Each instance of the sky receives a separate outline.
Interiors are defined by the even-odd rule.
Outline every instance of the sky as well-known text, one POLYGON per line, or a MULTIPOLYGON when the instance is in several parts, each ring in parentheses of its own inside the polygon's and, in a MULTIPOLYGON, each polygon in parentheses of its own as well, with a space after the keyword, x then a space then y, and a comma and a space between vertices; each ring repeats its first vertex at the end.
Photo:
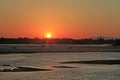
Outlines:
POLYGON ((84 38, 98 36, 116 37, 119 38, 120 36, 120 0, 0 0, 0 37, 11 37, 15 38, 19 37, 23 37, 36 38, 34 37, 43 38, 47 33, 51 33, 52 37, 55 38, 84 38))

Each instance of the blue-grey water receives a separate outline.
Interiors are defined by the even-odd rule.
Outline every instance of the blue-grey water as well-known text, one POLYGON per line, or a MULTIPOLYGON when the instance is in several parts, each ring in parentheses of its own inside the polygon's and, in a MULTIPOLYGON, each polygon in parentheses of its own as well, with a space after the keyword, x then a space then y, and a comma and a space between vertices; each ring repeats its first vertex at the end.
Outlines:
POLYGON ((36 53, 30 54, 26 53, 16 54, 17 53, 11 54, 1 54, 0 57, 0 64, 11 64, 9 65, 13 67, 20 66, 25 66, 38 68, 53 69, 50 71, 43 71, 25 72, 0 72, 0 80, 120 80, 120 65, 111 65, 103 64, 105 65, 89 64, 60 64, 60 62, 72 61, 76 61, 93 60, 115 60, 120 59, 120 53, 118 52, 58 52, 54 53, 50 52, 52 53, 36 53), (51 66, 66 66, 77 67, 75 68, 54 68, 51 66))

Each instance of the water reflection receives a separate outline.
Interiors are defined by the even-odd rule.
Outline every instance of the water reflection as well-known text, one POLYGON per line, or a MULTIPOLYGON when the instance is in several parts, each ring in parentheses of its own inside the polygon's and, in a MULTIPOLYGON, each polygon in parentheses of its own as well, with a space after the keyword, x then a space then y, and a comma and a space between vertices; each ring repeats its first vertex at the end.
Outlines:
MULTIPOLYGON (((120 74, 119 69, 120 71, 120 65, 97 65, 79 64, 61 64, 58 62, 62 62, 79 61, 83 61, 100 60, 105 60, 103 59, 110 60, 116 60, 120 59, 120 53, 114 52, 86 52, 81 53, 79 52, 74 53, 76 52, 73 52, 69 53, 47 53, 29 54, 15 54, 1 55, 0 58, 0 65, 5 64, 10 64, 10 66, 24 66, 35 68, 46 69, 50 69, 50 71, 44 71, 26 72, 0 72, 0 80, 120 80, 120 74)), ((9 67, 9 65, 2 65, 8 67, 9 67)))

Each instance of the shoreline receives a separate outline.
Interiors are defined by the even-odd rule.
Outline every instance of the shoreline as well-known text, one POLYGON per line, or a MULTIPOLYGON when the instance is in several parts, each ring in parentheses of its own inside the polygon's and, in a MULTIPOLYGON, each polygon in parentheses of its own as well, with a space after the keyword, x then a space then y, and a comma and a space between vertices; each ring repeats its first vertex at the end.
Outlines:
POLYGON ((120 65, 120 59, 116 60, 111 60, 113 59, 109 60, 94 60, 82 61, 71 61, 65 62, 61 62, 61 64, 88 64, 95 65, 93 64, 97 65, 95 64, 104 65, 120 65))
POLYGON ((120 51, 13 51, 15 52, 11 51, 0 51, 0 54, 14 54, 19 53, 17 54, 21 53, 19 54, 26 53, 30 54, 35 53, 59 53, 64 52, 62 53, 66 53, 70 52, 68 53, 77 52, 120 52, 120 51))
POLYGON ((7 44, 3 45, 3 44, 1 45, 0 43, 0 54, 7 53, 43 53, 48 52, 46 53, 57 52, 120 52, 120 46, 116 46, 115 48, 115 46, 107 45, 74 45, 70 44, 72 45, 68 44, 69 45, 65 44, 60 44, 62 45, 54 44, 46 44, 48 45, 44 44, 38 44, 40 45, 36 44, 28 45, 29 44, 19 45, 20 44, 13 45, 9 44, 11 45, 7 44))

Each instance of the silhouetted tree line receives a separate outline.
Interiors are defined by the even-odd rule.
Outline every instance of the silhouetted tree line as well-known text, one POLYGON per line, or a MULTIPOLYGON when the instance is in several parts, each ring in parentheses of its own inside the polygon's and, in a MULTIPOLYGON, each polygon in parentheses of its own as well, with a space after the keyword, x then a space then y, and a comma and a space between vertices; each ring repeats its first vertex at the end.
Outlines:
POLYGON ((58 39, 60 38, 54 39, 49 39, 45 38, 41 39, 36 38, 32 39, 28 38, 0 38, 0 44, 109 44, 116 45, 120 45, 120 38, 118 39, 106 39, 99 37, 101 38, 93 39, 92 38, 86 39, 76 39, 66 38, 58 39))

